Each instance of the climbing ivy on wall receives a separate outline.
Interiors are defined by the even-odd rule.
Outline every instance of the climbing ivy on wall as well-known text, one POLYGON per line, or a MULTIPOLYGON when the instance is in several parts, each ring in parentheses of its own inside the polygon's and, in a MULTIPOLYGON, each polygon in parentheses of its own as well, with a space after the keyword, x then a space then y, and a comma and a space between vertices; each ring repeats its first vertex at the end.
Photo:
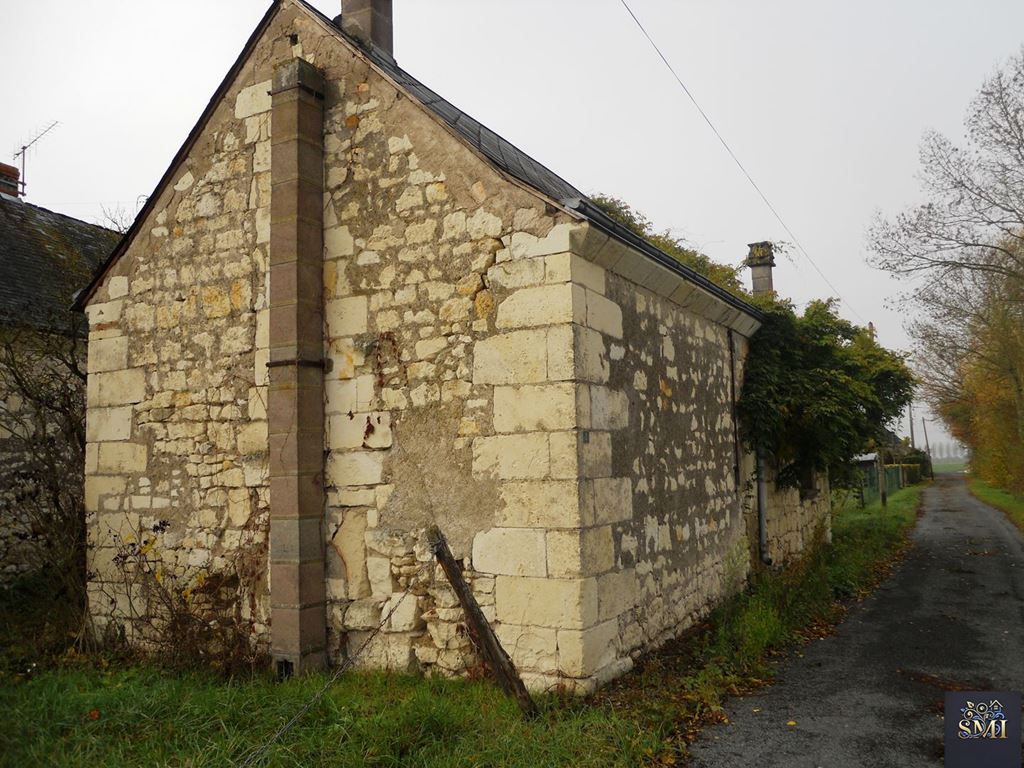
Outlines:
POLYGON ((901 355, 879 346, 870 330, 856 326, 837 315, 834 300, 811 302, 799 316, 791 303, 761 298, 756 301, 765 314, 763 325, 751 340, 738 409, 745 444, 751 449, 761 449, 778 467, 778 483, 796 488, 811 471, 827 471, 834 488, 853 482, 852 457, 873 448, 886 428, 896 420, 910 401, 915 380, 901 355))

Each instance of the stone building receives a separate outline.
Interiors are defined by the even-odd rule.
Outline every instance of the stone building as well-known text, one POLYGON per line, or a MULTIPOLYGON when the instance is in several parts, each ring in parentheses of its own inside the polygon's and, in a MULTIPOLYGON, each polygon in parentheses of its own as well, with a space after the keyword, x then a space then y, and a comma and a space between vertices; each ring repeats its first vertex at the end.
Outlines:
POLYGON ((68 493, 80 497, 80 465, 53 461, 54 457, 81 456, 81 446, 68 445, 57 410, 67 403, 55 403, 51 411, 45 401, 52 394, 70 395, 79 408, 71 418, 81 420, 84 383, 58 364, 42 372, 38 366, 52 350, 70 350, 77 343, 83 351, 81 362, 84 369, 85 328, 80 316, 69 311, 73 295, 112 251, 119 237, 116 232, 30 204, 21 198, 18 169, 0 163, 0 585, 6 585, 48 560, 43 550, 48 544, 45 534, 54 508, 50 494, 53 489, 39 486, 40 476, 67 471, 68 493), (46 445, 52 437, 56 442, 52 451, 46 445), (20 386, 13 375, 21 377, 20 386))
MULTIPOLYGON (((603 214, 580 191, 447 102, 399 67, 393 58, 389 0, 345 0, 342 16, 332 21, 300 0, 272 4, 119 248, 80 301, 90 321, 87 479, 95 616, 115 621, 144 596, 116 593, 115 545, 126 536, 146 536, 167 567, 185 574, 230 567, 232 554, 244 549, 268 567, 239 586, 241 608, 279 663, 298 670, 336 662, 371 639, 360 664, 458 673, 474 662, 457 601, 432 563, 423 530, 434 523, 445 533, 489 619, 530 686, 586 691, 629 668, 635 655, 675 635, 744 582, 758 538, 751 458, 743 454, 734 413, 749 339, 759 326, 758 310, 674 261, 603 214), (381 634, 370 634, 397 604, 381 634)), ((775 563, 800 550, 827 513, 827 491, 811 502, 794 494, 769 494, 766 547, 775 563)))

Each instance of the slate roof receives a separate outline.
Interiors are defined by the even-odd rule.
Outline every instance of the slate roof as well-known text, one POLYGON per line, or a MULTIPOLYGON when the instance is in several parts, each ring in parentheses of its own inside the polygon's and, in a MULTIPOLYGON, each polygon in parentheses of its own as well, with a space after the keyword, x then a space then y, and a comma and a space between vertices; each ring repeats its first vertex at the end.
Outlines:
POLYGON ((101 265, 112 252, 120 238, 118 233, 26 202, 0 192, 0 323, 16 323, 62 330, 67 327, 62 321, 69 311, 70 296, 87 282, 79 277, 89 274, 101 265), (78 284, 70 284, 78 274, 78 284))
MULTIPOLYGON (((603 232, 636 249, 671 272, 702 288, 728 305, 759 321, 764 317, 759 310, 676 260, 617 222, 592 203, 587 196, 571 184, 487 127, 450 103, 400 67, 391 55, 372 46, 367 47, 345 33, 334 21, 303 0, 295 0, 297 4, 358 50, 413 98, 436 116, 501 171, 577 213, 603 232)), ((274 0, 212 98, 203 114, 120 245, 76 302, 75 309, 83 309, 106 269, 125 250, 166 184, 197 139, 203 127, 228 90, 278 8, 280 0, 274 0)))
POLYGON ((363 51, 368 58, 411 96, 444 122, 499 169, 550 198, 575 211, 604 232, 635 248, 667 269, 702 287, 730 306, 758 319, 762 317, 759 310, 676 260, 610 217, 577 188, 486 126, 453 105, 399 66, 391 55, 372 46, 367 47, 345 33, 331 20, 307 4, 308 9, 333 26, 337 32, 363 51))

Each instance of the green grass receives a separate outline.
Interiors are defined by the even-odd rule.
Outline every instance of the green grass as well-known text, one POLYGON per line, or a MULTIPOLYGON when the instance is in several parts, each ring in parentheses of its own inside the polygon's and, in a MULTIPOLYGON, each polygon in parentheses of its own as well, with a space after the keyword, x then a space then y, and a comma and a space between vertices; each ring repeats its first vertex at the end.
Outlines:
MULTIPOLYGON (((718 608, 707 624, 646 659, 637 670, 587 701, 543 698, 539 718, 524 722, 515 706, 490 684, 371 673, 346 674, 270 753, 264 766, 512 766, 623 766, 676 764, 697 727, 720 716, 723 697, 757 685, 772 676, 771 660, 800 639, 822 634, 843 613, 835 599, 860 594, 869 588, 902 545, 915 516, 921 488, 910 488, 892 495, 888 509, 843 509, 834 516, 834 546, 818 548, 794 568, 755 577, 747 590, 718 608)), ((0 765, 126 766, 131 765, 222 766, 236 763, 303 705, 324 680, 321 675, 277 684, 265 677, 229 682, 204 673, 170 673, 151 666, 106 666, 96 659, 58 665, 21 682, 9 678, 0 684, 0 709, 5 715, 0 735, 0 765)))
POLYGON ((935 473, 956 473, 965 471, 966 467, 966 460, 962 459, 933 460, 933 469, 935 473))
MULTIPOLYGON (((513 704, 491 685, 368 673, 345 675, 270 754, 265 764, 276 766, 533 766, 544 765, 627 766, 642 764, 644 753, 657 747, 657 736, 642 733, 633 723, 604 711, 544 701, 544 712, 535 722, 524 722, 513 704)), ((133 765, 225 766, 234 764, 278 729, 323 684, 320 676, 276 684, 265 678, 230 684, 204 674, 172 674, 142 667, 118 671, 64 670, 46 673, 29 683, 0 693, 0 710, 5 711, 5 727, 0 730, 0 762, 6 765, 124 766, 133 765)))
POLYGON ((977 477, 971 477, 968 482, 969 489, 972 495, 987 504, 1001 510, 1019 527, 1024 531, 1024 498, 1010 492, 989 484, 977 477))

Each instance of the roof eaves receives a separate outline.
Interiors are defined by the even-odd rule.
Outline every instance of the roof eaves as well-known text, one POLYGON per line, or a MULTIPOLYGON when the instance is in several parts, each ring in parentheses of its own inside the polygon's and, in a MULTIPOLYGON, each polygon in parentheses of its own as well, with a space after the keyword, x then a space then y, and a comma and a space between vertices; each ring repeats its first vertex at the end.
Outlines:
POLYGON ((577 211, 598 228, 610 236, 639 251, 659 265, 703 289, 728 305, 760 321, 764 319, 763 313, 758 309, 697 272, 686 266, 612 218, 587 198, 575 200, 562 200, 563 204, 577 211))

